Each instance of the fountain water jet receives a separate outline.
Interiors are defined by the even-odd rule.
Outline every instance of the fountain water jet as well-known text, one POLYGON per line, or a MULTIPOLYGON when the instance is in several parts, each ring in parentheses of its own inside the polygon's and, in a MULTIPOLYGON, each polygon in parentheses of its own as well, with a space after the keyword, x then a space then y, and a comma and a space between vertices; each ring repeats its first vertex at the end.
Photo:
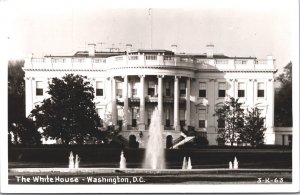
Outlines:
POLYGON ((182 169, 187 169, 187 164, 186 157, 184 157, 183 162, 182 169))
POLYGON ((159 118, 159 112, 157 108, 156 108, 152 114, 150 127, 149 130, 149 137, 146 149, 146 153, 143 167, 149 169, 164 169, 165 167, 165 157, 163 143, 163 138, 162 131, 163 131, 160 119, 159 118))
POLYGON ((74 168, 74 157, 72 152, 71 150, 69 157, 69 168, 74 168))
POLYGON ((191 170, 192 169, 191 158, 189 156, 187 167, 187 169, 191 170))
POLYGON ((232 169, 233 167, 232 163, 233 162, 229 161, 229 169, 232 169))
POLYGON ((121 153, 120 160, 120 169, 126 169, 126 158, 124 156, 123 150, 121 153))
POLYGON ((238 162, 236 156, 234 159, 233 165, 233 169, 238 169, 238 162))
POLYGON ((76 154, 75 161, 74 168, 79 168, 79 165, 80 159, 78 155, 79 154, 76 154))

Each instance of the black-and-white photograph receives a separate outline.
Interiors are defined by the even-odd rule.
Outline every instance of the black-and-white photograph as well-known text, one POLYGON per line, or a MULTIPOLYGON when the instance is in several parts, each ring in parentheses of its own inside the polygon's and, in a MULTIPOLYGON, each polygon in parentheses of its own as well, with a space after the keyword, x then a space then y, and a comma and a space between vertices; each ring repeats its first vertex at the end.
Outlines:
POLYGON ((299 80, 299 2, 295 0, 289 1, 218 1, 175 1, 173 6, 157 2, 153 4, 129 1, 127 5, 120 1, 118 5, 102 1, 19 1, 9 0, 0 2, 5 27, 2 38, 6 57, 2 66, 5 101, 2 109, 5 116, 1 130, 2 143, 1 162, 1 192, 78 193, 149 193, 153 192, 186 193, 299 192, 299 80))

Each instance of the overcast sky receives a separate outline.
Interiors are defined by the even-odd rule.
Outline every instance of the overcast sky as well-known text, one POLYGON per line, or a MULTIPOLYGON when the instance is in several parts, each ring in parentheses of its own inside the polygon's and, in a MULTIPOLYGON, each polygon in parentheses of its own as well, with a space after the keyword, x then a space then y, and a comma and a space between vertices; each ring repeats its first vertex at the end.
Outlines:
MULTIPOLYGON (((169 49, 171 44, 177 44, 179 52, 206 53, 205 44, 215 44, 215 52, 231 56, 253 56, 264 59, 268 55, 273 55, 276 60, 277 67, 280 68, 292 60, 292 55, 294 51, 295 37, 295 29, 297 9, 294 8, 294 4, 276 4, 259 3, 259 1, 247 1, 243 4, 237 5, 230 5, 230 0, 228 5, 222 6, 203 5, 181 6, 181 5, 169 7, 165 5, 155 4, 152 10, 152 48, 169 49)), ((72 54, 79 50, 84 50, 87 43, 97 43, 104 42, 102 48, 115 47, 123 47, 127 43, 132 43, 134 48, 150 48, 150 24, 149 7, 153 5, 143 4, 133 9, 126 6, 121 8, 103 8, 103 4, 93 1, 66 1, 62 4, 55 1, 25 1, 25 3, 12 1, 1 2, 7 12, 5 18, 7 27, 5 33, 2 35, 9 45, 14 57, 22 58, 33 52, 35 56, 41 56, 45 54, 72 54)), ((101 49, 101 43, 96 48, 101 49)))

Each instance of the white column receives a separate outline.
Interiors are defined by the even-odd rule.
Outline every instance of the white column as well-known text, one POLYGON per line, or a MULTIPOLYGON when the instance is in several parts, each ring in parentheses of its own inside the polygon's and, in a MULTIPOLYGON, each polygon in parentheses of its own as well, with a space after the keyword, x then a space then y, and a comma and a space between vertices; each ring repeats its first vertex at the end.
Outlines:
POLYGON ((174 126, 175 130, 180 130, 179 119, 179 78, 176 76, 175 75, 174 82, 174 126))
POLYGON ((123 110, 124 108, 123 112, 124 116, 123 117, 123 125, 122 129, 125 130, 127 130, 129 120, 128 122, 128 114, 129 110, 127 109, 129 109, 128 102, 128 77, 126 74, 124 77, 123 87, 124 93, 124 105, 123 110))
POLYGON ((159 120, 159 124, 162 125, 163 123, 162 124, 163 118, 163 79, 162 81, 163 76, 158 76, 158 106, 159 120))
POLYGON ((190 126, 190 111, 191 113, 190 104, 190 78, 188 78, 186 82, 186 111, 185 115, 186 121, 186 126, 190 126))
POLYGON ((140 94, 140 121, 139 130, 145 130, 145 75, 140 75, 140 90, 139 88, 140 94))
POLYGON ((268 101, 266 116, 266 127, 267 127, 265 139, 266 144, 274 144, 275 142, 274 124, 274 79, 269 79, 267 83, 268 83, 267 88, 267 103, 268 101))
POLYGON ((32 88, 32 79, 31 77, 27 77, 25 80, 25 84, 26 96, 25 95, 26 99, 26 116, 27 118, 30 114, 33 108, 33 94, 35 94, 35 91, 32 90, 36 90, 32 88))
POLYGON ((112 89, 111 92, 112 90, 111 101, 111 107, 112 105, 111 111, 112 125, 116 126, 117 124, 117 109, 116 94, 116 81, 114 77, 111 78, 112 85, 112 89))

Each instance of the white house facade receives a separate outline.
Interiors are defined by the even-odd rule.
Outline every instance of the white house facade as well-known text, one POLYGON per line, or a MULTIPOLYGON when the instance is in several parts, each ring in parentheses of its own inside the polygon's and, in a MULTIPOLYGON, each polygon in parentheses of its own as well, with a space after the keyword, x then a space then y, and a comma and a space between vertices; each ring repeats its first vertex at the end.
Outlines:
POLYGON ((176 46, 172 46, 172 51, 166 50, 133 50, 129 44, 126 51, 122 52, 118 51, 102 52, 95 51, 95 44, 89 44, 89 51, 78 52, 70 56, 46 56, 42 58, 30 58, 26 60, 24 68, 25 74, 26 98, 26 115, 30 114, 31 110, 45 98, 48 97, 47 91, 48 83, 53 77, 60 77, 70 73, 86 76, 93 85, 95 90, 95 97, 94 101, 103 126, 121 130, 119 134, 129 141, 131 135, 140 143, 138 147, 144 147, 147 141, 149 125, 151 121, 151 114, 156 106, 158 110, 165 143, 174 141, 180 137, 183 129, 187 131, 191 128, 207 138, 210 145, 218 145, 216 140, 218 129, 224 127, 222 123, 218 125, 217 118, 213 115, 218 107, 222 105, 227 96, 238 98, 243 103, 243 108, 259 107, 261 114, 266 117, 265 123, 266 129, 265 144, 275 144, 274 119, 274 75, 276 71, 272 55, 262 60, 252 57, 231 57, 221 54, 213 54, 213 45, 207 45, 207 53, 197 54, 176 53, 176 46))

